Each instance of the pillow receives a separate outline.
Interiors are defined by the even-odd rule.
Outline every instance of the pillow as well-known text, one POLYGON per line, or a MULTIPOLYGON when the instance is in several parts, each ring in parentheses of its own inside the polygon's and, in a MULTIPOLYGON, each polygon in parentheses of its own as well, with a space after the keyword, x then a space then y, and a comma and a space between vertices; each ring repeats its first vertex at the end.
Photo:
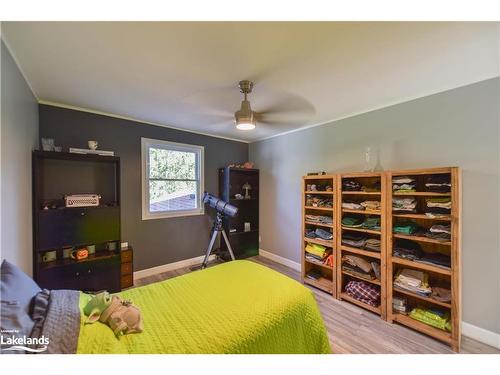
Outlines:
POLYGON ((4 259, 0 267, 0 274, 1 278, 0 287, 0 300, 10 302, 17 301, 20 308, 24 310, 26 314, 29 314, 31 301, 36 294, 41 291, 38 285, 27 275, 16 266, 4 259))
MULTIPOLYGON (((0 327, 3 336, 14 338, 30 337, 31 332, 34 326, 34 322, 17 301, 0 301, 0 327)), ((4 353, 11 354, 21 354, 26 352, 18 349, 14 350, 4 350, 7 348, 2 348, 0 351, 3 355, 4 353)))
POLYGON ((0 328, 2 332, 9 331, 13 336, 18 337, 24 336, 29 337, 34 326, 35 322, 31 318, 24 310, 21 306, 17 301, 0 301, 0 314, 1 312, 0 328))

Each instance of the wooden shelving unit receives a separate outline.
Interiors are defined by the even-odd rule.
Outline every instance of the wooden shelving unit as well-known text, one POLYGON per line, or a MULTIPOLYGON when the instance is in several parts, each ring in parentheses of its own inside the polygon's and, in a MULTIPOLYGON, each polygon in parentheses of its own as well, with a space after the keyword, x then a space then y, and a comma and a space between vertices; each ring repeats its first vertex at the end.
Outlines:
POLYGON ((341 300, 349 302, 379 315, 383 319, 401 324, 449 344, 455 352, 460 350, 461 324, 461 229, 460 225, 461 209, 461 181, 459 168, 455 167, 391 171, 376 173, 350 173, 303 177, 302 202, 302 281, 326 292, 341 300), (421 270, 429 275, 430 285, 451 288, 451 302, 443 302, 392 286, 395 273, 402 268, 421 270), (392 304, 395 295, 406 298, 410 309, 417 306, 432 307, 450 312, 451 320, 451 333, 428 325, 403 314, 393 311, 392 304), (415 261, 393 256, 393 244, 399 240, 410 240, 415 242, 426 252, 438 252, 449 254, 451 259, 451 267, 415 261), (434 223, 451 224, 451 239, 444 241, 428 237, 423 234, 417 235, 393 233, 393 223, 399 221, 414 221, 421 228, 430 228, 434 223), (346 254, 356 255, 380 263, 380 280, 368 280, 342 269, 342 257, 346 254), (350 280, 361 280, 379 287, 381 292, 381 301, 380 306, 375 307, 354 299, 345 292, 345 284, 350 280), (345 233, 362 233, 371 238, 380 239, 380 252, 355 247, 342 244, 342 238, 345 233), (305 259, 305 248, 309 242, 331 248, 335 258, 333 268, 318 261, 305 259), (380 231, 359 227, 347 227, 341 224, 344 215, 380 218, 380 231), (439 214, 427 215, 424 210, 425 198, 450 198, 452 207, 450 214, 439 214), (451 183, 451 192, 425 191, 425 180, 428 176, 449 174, 451 183), (416 197, 417 205, 416 212, 406 213, 392 213, 392 198, 416 197), (413 176, 416 181, 416 192, 393 192, 392 179, 396 176, 413 176), (356 180, 362 185, 372 185, 377 181, 380 187, 380 191, 342 191, 342 181, 349 179, 356 180), (361 202, 368 200, 376 200, 380 202, 380 211, 342 208, 342 202, 361 202), (333 232, 333 240, 329 241, 305 237, 306 229, 322 228, 333 232), (324 199, 332 198, 332 207, 316 207, 306 204, 306 198, 309 195, 324 199), (306 220, 307 213, 332 217, 332 223, 322 223, 306 220), (332 191, 316 191, 308 189, 308 185, 332 185, 332 191), (307 273, 313 269, 320 270, 322 277, 317 280, 306 278, 307 273))
POLYGON ((460 247, 461 229, 460 225, 461 209, 461 181, 459 168, 455 167, 441 168, 393 171, 386 173, 386 186, 388 203, 386 207, 387 239, 387 320, 396 322, 428 335, 449 344, 454 351, 459 351, 461 334, 461 270, 460 247), (451 291, 451 303, 438 301, 430 297, 426 297, 393 287, 393 279, 398 269, 409 268, 423 271, 429 275, 431 288, 434 282, 449 287, 451 291), (432 307, 451 312, 451 332, 446 331, 430 326, 398 312, 394 312, 392 308, 393 299, 395 295, 406 298, 410 309, 417 306, 432 307), (393 244, 399 239, 415 241, 425 252, 439 252, 450 255, 451 261, 451 268, 424 263, 393 256, 393 244), (410 220, 424 228, 428 228, 436 223, 451 224, 451 240, 445 242, 425 237, 402 234, 392 234, 393 223, 399 220, 410 220), (425 215, 424 210, 425 201, 426 197, 451 197, 451 214, 432 217, 425 215), (450 175, 451 191, 442 193, 425 191, 425 179, 432 175, 450 175), (417 198, 417 212, 409 214, 392 214, 392 196, 400 198, 406 196, 417 198), (392 179, 397 176, 410 176, 416 180, 416 192, 402 193, 392 193, 392 179))
POLYGON ((385 235, 386 229, 385 208, 386 204, 385 187, 386 180, 383 173, 369 173, 357 173, 341 174, 337 176, 337 185, 340 193, 337 196, 337 201, 336 205, 338 208, 336 217, 337 229, 337 283, 337 292, 338 298, 357 305, 379 315, 386 320, 386 303, 385 299, 386 279, 386 266, 385 235), (342 270, 342 257, 347 254, 359 256, 370 262, 378 262, 380 265, 380 279, 367 280, 342 270), (374 285, 381 290, 381 299, 379 307, 375 307, 354 299, 345 292, 345 284, 351 280, 363 281, 374 285), (347 232, 353 232, 364 233, 369 237, 381 240, 380 252, 371 251, 342 244, 342 237, 347 232), (341 224, 343 216, 354 216, 366 218, 373 217, 380 219, 380 230, 346 227, 341 224), (380 210, 358 210, 342 208, 342 202, 361 202, 367 200, 375 200, 380 202, 380 210), (353 180, 358 182, 363 186, 369 186, 378 185, 378 191, 346 191, 342 190, 342 183, 346 180, 353 180))
POLYGON ((336 204, 335 200, 336 192, 336 176, 332 175, 319 175, 315 176, 304 176, 302 190, 302 234, 303 238, 302 245, 302 270, 301 275, 303 283, 310 285, 336 297, 336 257, 335 218, 336 204), (313 261, 305 259, 306 251, 306 247, 308 243, 316 244, 324 246, 332 252, 334 260, 333 267, 324 264, 320 261, 313 261), (305 237, 306 230, 313 229, 320 228, 324 230, 332 232, 333 236, 332 240, 313 239, 305 237), (308 196, 318 198, 322 200, 331 200, 333 207, 317 207, 310 205, 306 205, 308 196), (319 223, 306 220, 308 214, 327 216, 332 218, 332 223, 319 223), (322 276, 317 281, 307 277, 307 274, 312 271, 320 272, 322 276), (318 190, 310 190, 311 185, 315 185, 323 189, 327 186, 331 186, 332 191, 318 190))

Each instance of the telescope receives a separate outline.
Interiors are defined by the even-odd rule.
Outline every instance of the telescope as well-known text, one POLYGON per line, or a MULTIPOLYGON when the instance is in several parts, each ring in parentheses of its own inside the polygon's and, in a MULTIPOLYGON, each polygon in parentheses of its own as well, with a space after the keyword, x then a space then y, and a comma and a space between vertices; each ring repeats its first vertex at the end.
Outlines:
POLYGON ((212 229, 212 235, 205 256, 204 260, 201 266, 202 269, 206 268, 208 260, 213 248, 215 241, 220 234, 222 234, 232 261, 236 259, 235 258, 225 230, 223 228, 223 221, 224 215, 231 217, 236 216, 238 212, 238 208, 207 192, 205 192, 202 201, 210 207, 214 208, 217 211, 216 216, 212 229))
POLYGON ((237 215, 238 211, 238 208, 232 205, 231 204, 220 199, 207 192, 205 192, 203 198, 203 203, 204 203, 217 210, 217 212, 233 217, 237 215))

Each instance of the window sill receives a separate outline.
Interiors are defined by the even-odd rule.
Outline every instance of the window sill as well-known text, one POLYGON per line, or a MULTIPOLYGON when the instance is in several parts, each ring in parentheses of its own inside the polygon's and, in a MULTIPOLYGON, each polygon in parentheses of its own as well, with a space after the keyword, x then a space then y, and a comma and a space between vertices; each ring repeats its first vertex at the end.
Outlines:
POLYGON ((143 221, 147 220, 164 219, 175 218, 191 216, 195 216, 204 215, 205 211, 203 209, 202 211, 198 211, 194 212, 193 211, 181 212, 170 212, 172 213, 161 212, 156 214, 148 213, 142 213, 142 219, 143 221))

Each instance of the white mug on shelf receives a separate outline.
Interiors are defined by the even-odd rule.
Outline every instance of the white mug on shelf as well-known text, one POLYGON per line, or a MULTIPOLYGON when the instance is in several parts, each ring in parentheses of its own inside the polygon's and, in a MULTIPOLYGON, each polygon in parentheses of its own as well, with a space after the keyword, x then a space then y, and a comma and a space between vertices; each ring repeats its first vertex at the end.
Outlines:
POLYGON ((98 142, 94 140, 90 140, 89 139, 88 144, 89 149, 94 150, 96 150, 98 146, 98 142))

